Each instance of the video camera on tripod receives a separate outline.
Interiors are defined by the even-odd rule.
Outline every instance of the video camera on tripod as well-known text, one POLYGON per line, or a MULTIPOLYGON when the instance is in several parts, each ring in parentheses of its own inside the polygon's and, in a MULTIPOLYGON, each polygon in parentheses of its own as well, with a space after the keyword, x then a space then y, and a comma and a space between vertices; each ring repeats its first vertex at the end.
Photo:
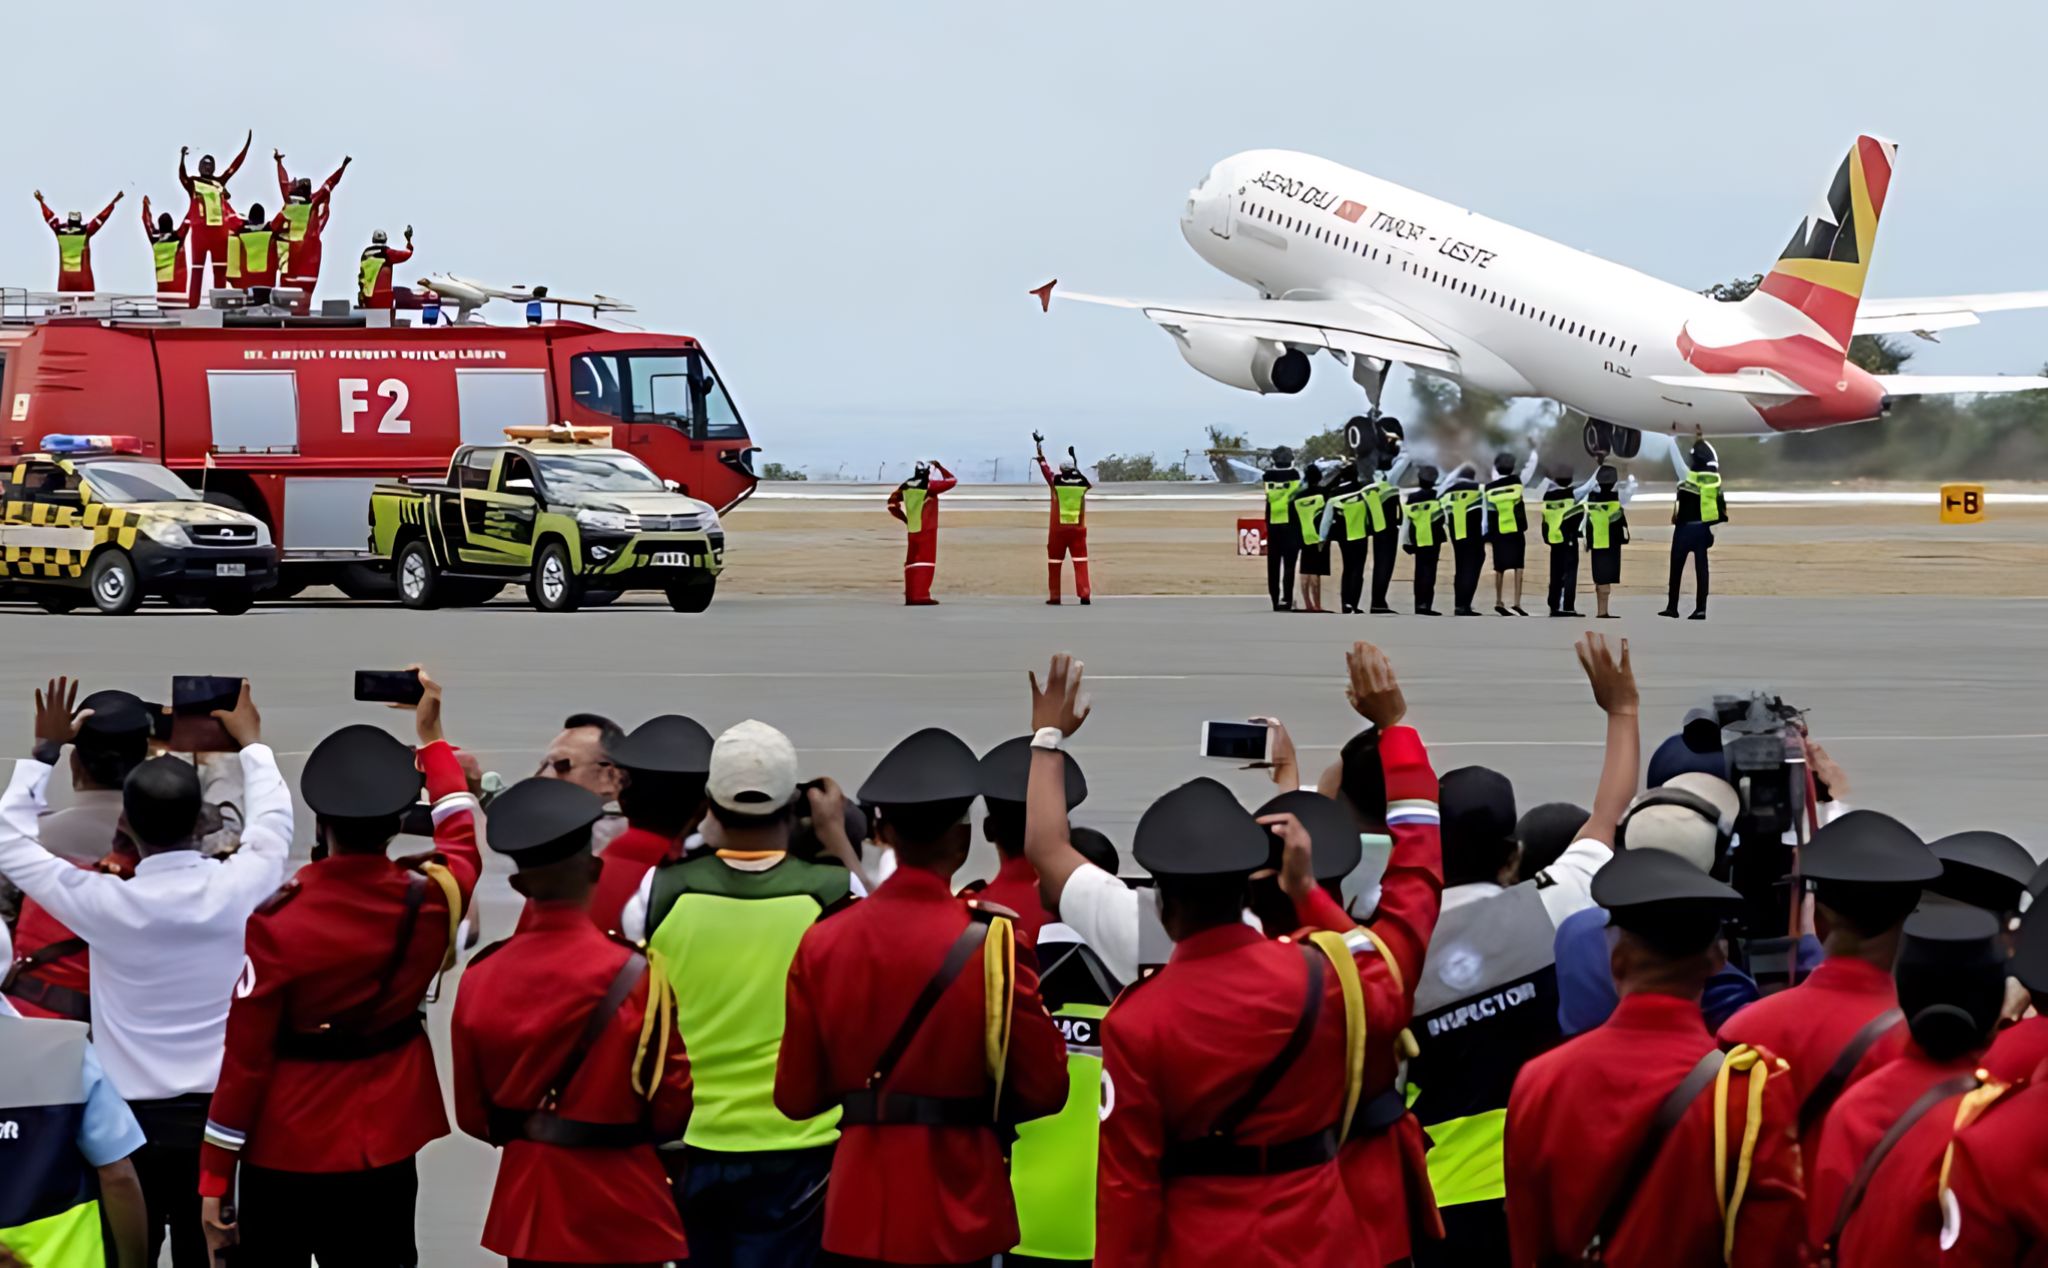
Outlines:
POLYGON ((1799 896, 1787 888, 1798 846, 1805 844, 1810 817, 1805 712, 1760 689, 1746 695, 1722 694, 1687 716, 1683 731, 1684 743, 1696 753, 1722 752, 1728 781, 1739 795, 1740 807, 1733 829, 1732 850, 1719 868, 1744 898, 1743 914, 1730 930, 1738 956, 1759 982, 1790 975, 1799 896))

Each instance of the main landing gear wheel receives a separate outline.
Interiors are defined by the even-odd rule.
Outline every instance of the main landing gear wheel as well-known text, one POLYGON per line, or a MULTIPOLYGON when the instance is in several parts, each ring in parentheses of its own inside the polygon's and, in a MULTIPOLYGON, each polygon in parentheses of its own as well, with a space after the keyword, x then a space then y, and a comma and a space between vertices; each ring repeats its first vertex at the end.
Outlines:
POLYGON ((415 538, 400 551, 395 568, 398 593, 402 605, 417 610, 428 610, 438 606, 439 575, 429 547, 424 540, 415 538))
POLYGON ((88 571, 88 590, 97 609, 106 615, 125 615, 133 613, 140 605, 143 597, 134 563, 127 553, 118 549, 106 551, 95 559, 88 571))
POLYGON ((549 612, 573 612, 581 605, 582 586, 574 571, 566 546, 558 541, 550 541, 541 551, 535 560, 528 588, 529 599, 537 609, 549 612))
POLYGON ((1612 424, 1601 420, 1589 419, 1584 426, 1583 443, 1588 454, 1603 461, 1610 456, 1625 459, 1633 459, 1641 453, 1642 433, 1634 428, 1612 424))

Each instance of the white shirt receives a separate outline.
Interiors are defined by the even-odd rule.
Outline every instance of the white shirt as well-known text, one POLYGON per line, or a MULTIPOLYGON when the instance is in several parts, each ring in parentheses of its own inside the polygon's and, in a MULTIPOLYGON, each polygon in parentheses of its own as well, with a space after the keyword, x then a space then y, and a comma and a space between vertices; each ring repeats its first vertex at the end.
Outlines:
MULTIPOLYGON (((1559 857, 1527 883, 1538 885, 1538 892, 1554 928, 1571 915, 1594 905, 1590 890, 1593 877, 1613 856, 1613 850, 1607 843, 1591 838, 1581 838, 1573 842, 1559 857)), ((1477 882, 1448 887, 1442 894, 1442 911, 1447 913, 1469 903, 1500 894, 1504 888, 1491 882, 1477 882)))
POLYGON ((267 745, 251 745, 239 753, 247 817, 240 852, 218 861, 186 849, 150 855, 139 862, 131 880, 80 868, 44 850, 35 833, 52 767, 34 760, 18 760, 0 803, 0 872, 89 944, 94 1046, 115 1089, 131 1102, 212 1091, 221 1066, 227 1014, 244 962, 243 930, 251 913, 283 883, 294 815, 292 799, 267 745))
POLYGON ((1059 901, 1058 919, 1099 957, 1108 973, 1121 983, 1138 981, 1140 893, 1095 865, 1085 863, 1069 875, 1059 901))

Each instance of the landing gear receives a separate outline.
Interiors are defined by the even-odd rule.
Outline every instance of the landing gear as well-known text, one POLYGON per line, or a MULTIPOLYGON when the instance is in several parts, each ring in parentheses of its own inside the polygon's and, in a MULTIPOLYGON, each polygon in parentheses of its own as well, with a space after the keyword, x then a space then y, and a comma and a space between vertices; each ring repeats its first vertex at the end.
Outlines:
POLYGON ((1583 443, 1588 454, 1603 461, 1610 456, 1632 460, 1641 453, 1642 433, 1636 429, 1589 418, 1584 426, 1583 443))

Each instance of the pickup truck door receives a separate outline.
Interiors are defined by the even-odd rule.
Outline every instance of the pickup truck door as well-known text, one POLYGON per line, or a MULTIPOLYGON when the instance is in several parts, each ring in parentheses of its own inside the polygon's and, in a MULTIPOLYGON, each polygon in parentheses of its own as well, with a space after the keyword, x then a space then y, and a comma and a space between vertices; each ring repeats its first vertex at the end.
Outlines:
POLYGON ((460 496, 465 539, 456 552, 461 563, 494 568, 523 569, 530 566, 533 536, 538 513, 539 491, 529 458, 515 450, 498 452, 486 486, 477 489, 469 479, 462 482, 460 496))

